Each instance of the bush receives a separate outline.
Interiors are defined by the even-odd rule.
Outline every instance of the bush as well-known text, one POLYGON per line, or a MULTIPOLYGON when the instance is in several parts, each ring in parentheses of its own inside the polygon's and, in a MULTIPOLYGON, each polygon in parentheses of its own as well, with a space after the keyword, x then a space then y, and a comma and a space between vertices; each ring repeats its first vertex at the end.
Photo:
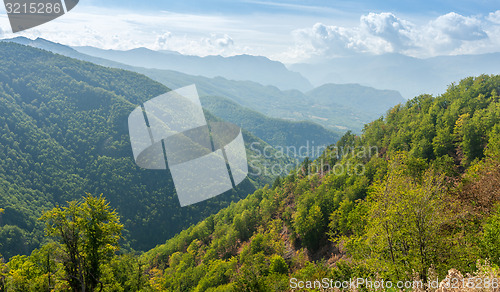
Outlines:
POLYGON ((271 273, 286 274, 288 271, 288 266, 285 261, 282 257, 278 255, 275 255, 271 258, 270 263, 270 271, 271 273))

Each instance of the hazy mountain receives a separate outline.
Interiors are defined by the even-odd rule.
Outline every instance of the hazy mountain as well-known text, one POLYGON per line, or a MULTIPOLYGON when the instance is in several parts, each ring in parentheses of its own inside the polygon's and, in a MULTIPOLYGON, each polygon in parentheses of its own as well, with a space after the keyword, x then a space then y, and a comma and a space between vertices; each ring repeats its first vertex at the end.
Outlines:
POLYGON ((223 97, 211 96, 201 97, 202 106, 222 119, 233 123, 247 130, 270 144, 278 149, 283 149, 283 152, 294 158, 301 159, 305 158, 305 156, 316 157, 320 155, 323 150, 317 150, 324 146, 323 149, 339 140, 340 134, 328 130, 315 123, 305 121, 297 122, 273 118, 270 118, 253 110, 241 106, 235 102, 223 97))
POLYGON ((339 105, 360 111, 375 115, 380 115, 388 110, 388 105, 394 105, 405 102, 400 93, 394 90, 379 90, 369 87, 362 86, 358 84, 326 84, 306 93, 315 103, 325 106, 332 105, 332 106, 339 105))
POLYGON ((352 130, 359 133, 365 124, 384 115, 387 110, 393 106, 405 101, 397 91, 379 90, 354 84, 337 85, 333 84, 328 84, 306 93, 295 90, 282 91, 272 86, 265 86, 252 82, 233 81, 222 78, 208 78, 181 74, 177 72, 161 70, 136 68, 135 70, 172 88, 180 87, 195 83, 198 87, 202 96, 222 96, 230 99, 242 105, 272 117, 297 121, 311 121, 319 124, 331 130, 338 131, 352 130))
POLYGON ((266 85, 273 85, 283 89, 291 89, 308 90, 312 88, 308 80, 298 73, 288 70, 282 63, 258 56, 240 55, 231 57, 213 56, 202 57, 182 55, 174 52, 166 51, 155 51, 144 48, 139 48, 126 51, 108 50, 104 50, 92 47, 75 47, 76 51, 92 56, 103 58, 114 61, 133 66, 158 69, 179 71, 187 74, 198 75, 209 77, 215 77, 219 76, 234 80, 251 80, 266 85))
POLYGON ((200 92, 200 96, 219 96, 231 99, 241 105, 264 114, 270 117, 285 119, 293 121, 310 121, 315 122, 333 131, 339 131, 352 130, 359 133, 366 123, 378 118, 384 114, 386 110, 404 100, 399 93, 392 91, 378 90, 354 84, 340 85, 329 84, 311 91, 306 94, 298 90, 289 90, 283 91, 274 86, 266 86, 250 81, 235 81, 220 77, 211 78, 200 76, 194 76, 170 70, 149 69, 127 65, 121 63, 87 55, 66 46, 41 39, 31 40, 22 37, 10 40, 6 40, 42 48, 53 52, 105 66, 125 69, 143 74, 171 88, 178 88, 192 84, 196 84, 200 92))
POLYGON ((292 70, 300 72, 316 86, 328 83, 357 83, 371 87, 397 90, 406 98, 412 98, 421 94, 438 94, 446 89, 450 82, 459 80, 466 77, 482 74, 500 74, 500 52, 491 54, 446 56, 423 59, 414 58, 398 54, 370 55, 359 55, 333 59, 329 61, 315 64, 296 64, 289 66, 292 70))

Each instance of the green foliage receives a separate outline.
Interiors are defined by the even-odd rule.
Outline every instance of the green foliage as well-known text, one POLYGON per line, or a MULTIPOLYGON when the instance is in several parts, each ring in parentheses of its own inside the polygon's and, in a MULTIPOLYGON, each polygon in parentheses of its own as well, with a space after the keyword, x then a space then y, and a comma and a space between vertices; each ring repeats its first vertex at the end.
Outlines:
MULTIPOLYGON (((468 78, 450 86, 447 92, 437 97, 422 95, 390 110, 387 115, 366 126, 361 137, 349 132, 314 161, 307 159, 297 170, 235 203, 228 204, 255 190, 255 185, 273 181, 274 177, 264 175, 240 187, 239 192, 178 211, 171 183, 164 176, 136 169, 130 156, 125 123, 127 114, 140 103, 164 91, 164 87, 138 75, 118 70, 110 70, 32 49, 2 44, 0 66, 0 157, 0 204, 4 210, 0 218, 0 247, 11 251, 8 263, 0 262, 0 289, 8 291, 67 291, 84 283, 93 289, 102 285, 103 291, 287 291, 289 277, 305 280, 328 278, 341 279, 364 277, 403 280, 417 276, 426 281, 431 266, 442 276, 453 266, 473 273, 477 258, 498 261, 499 211, 493 208, 500 198, 498 162, 500 109, 499 104, 500 76, 483 76, 468 78), (116 206, 132 236, 125 239, 142 240, 141 246, 151 245, 187 226, 192 225, 163 244, 139 256, 133 254, 117 255, 120 224, 111 206, 116 206), (110 205, 102 198, 88 197, 86 201, 70 202, 68 207, 54 209, 45 214, 48 234, 57 237, 61 244, 50 243, 39 234, 43 223, 35 220, 58 203, 73 199, 85 190, 109 193, 110 205), (28 256, 14 254, 33 249, 42 242, 46 244, 28 256)), ((259 160, 255 167, 260 167, 268 161, 259 160)), ((247 135, 253 143, 260 139, 247 135)))
MULTIPOLYGON (((139 250, 146 250, 164 242, 182 230, 255 191, 256 187, 261 187, 274 181, 275 176, 270 172, 252 176, 235 189, 209 201, 185 208, 180 208, 171 177, 165 172, 139 169, 134 162, 128 133, 127 120, 129 113, 142 103, 168 91, 166 87, 139 74, 127 71, 103 67, 13 43, 0 42, 0 155, 0 206, 4 211, 0 216, 0 251, 7 259, 18 254, 27 254, 44 243, 43 223, 37 220, 45 212, 68 201, 77 199, 86 192, 106 194, 110 203, 121 215, 126 230, 124 234, 130 247, 139 250)), ((292 162, 286 158, 274 157, 270 162, 258 155, 268 144, 243 130, 246 143, 259 142, 257 146, 247 151, 252 163, 250 171, 255 174, 267 163, 280 166, 292 162)), ((207 112, 207 119, 214 121, 219 119, 207 112)))
POLYGON ((499 89, 500 76, 491 76, 483 75, 475 78, 471 77, 463 80, 458 84, 452 84, 443 95, 435 97, 424 95, 415 98, 409 101, 403 106, 396 107, 389 111, 384 120, 375 121, 365 127, 364 134, 365 143, 369 145, 375 145, 390 152, 395 151, 407 151, 417 158, 432 159, 446 155, 452 157, 466 166, 476 159, 484 158, 484 149, 488 142, 488 138, 495 125, 499 123, 500 112, 497 93, 499 89))
POLYGON ((484 227, 484 232, 482 240, 481 245, 483 252, 488 259, 493 263, 500 266, 500 207, 498 207, 496 212, 486 220, 484 227))
POLYGON ((273 273, 283 274, 287 274, 288 272, 289 267, 288 266, 284 259, 279 255, 275 255, 271 257, 270 262, 270 272, 273 273))
POLYGON ((121 231, 123 227, 120 223, 116 211, 111 210, 109 205, 102 196, 98 197, 93 197, 89 193, 83 202, 71 201, 68 207, 59 208, 55 208, 42 216, 41 220, 46 221, 46 231, 48 236, 56 238, 60 242, 63 253, 63 265, 68 278, 68 282, 72 289, 86 291, 94 291, 101 283, 102 270, 101 265, 110 261, 115 253, 118 249, 118 241, 121 236, 121 231))
POLYGON ((310 210, 303 209, 294 214, 294 226, 299 236, 303 239, 305 246, 313 250, 317 249, 319 245, 319 240, 324 230, 325 226, 325 220, 323 220, 323 214, 320 207, 317 204, 308 209, 310 210))
POLYGON ((376 265, 384 267, 387 272, 386 277, 395 276, 395 279, 408 279, 415 270, 422 279, 426 279, 428 270, 445 251, 444 238, 440 233, 441 226, 446 223, 447 216, 444 201, 443 178, 429 171, 423 175, 408 175, 411 171, 412 165, 408 163, 408 159, 403 154, 397 156, 391 161, 388 176, 382 183, 373 185, 373 190, 368 200, 370 206, 368 212, 368 219, 370 223, 366 229, 367 244, 371 247, 371 257, 376 265))

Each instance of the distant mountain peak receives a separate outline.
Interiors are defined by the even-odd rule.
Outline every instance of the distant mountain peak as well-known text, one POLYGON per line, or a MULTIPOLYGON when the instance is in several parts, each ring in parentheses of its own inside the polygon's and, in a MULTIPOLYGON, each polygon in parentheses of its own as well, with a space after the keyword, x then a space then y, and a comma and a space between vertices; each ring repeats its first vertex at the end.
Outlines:
POLYGON ((142 47, 126 51, 118 50, 104 50, 92 47, 72 47, 81 53, 95 57, 101 58, 131 66, 153 69, 167 70, 171 70, 193 75, 203 76, 211 78, 219 76, 232 80, 247 81, 253 81, 265 85, 273 85, 283 90, 294 89, 305 91, 309 90, 313 88, 310 82, 299 73, 289 70, 283 63, 271 60, 266 57, 249 55, 247 54, 225 57, 218 55, 208 56, 204 57, 183 55, 176 52, 157 51, 142 47))

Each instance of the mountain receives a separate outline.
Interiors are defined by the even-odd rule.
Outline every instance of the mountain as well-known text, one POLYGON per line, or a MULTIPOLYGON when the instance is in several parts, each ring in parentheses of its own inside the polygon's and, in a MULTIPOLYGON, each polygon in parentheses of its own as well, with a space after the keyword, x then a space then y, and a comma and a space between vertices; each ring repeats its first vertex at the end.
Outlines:
MULTIPOLYGON (((139 74, 123 70, 106 68, 90 63, 68 58, 38 49, 8 42, 0 42, 0 181, 0 229, 0 253, 7 257, 18 254, 26 254, 41 244, 43 237, 43 225, 38 219, 43 212, 68 201, 79 198, 87 192, 97 195, 103 193, 121 214, 127 231, 126 240, 133 249, 148 249, 233 202, 241 199, 259 187, 272 183, 275 175, 261 171, 266 164, 281 169, 294 161, 284 156, 276 156, 276 151, 263 141, 244 130, 244 135, 250 167, 250 176, 234 190, 212 199, 193 206, 181 208, 169 172, 145 170, 136 166, 132 154, 127 125, 128 116, 137 106, 150 99, 169 91, 167 87, 139 74), (260 155, 266 147, 270 157, 260 155)), ((221 120, 207 111, 207 119, 212 122, 221 120)))
POLYGON ((324 128, 317 124, 310 122, 296 122, 268 117, 225 98, 214 96, 206 96, 201 98, 201 102, 204 108, 221 118, 225 120, 233 123, 247 130, 268 143, 277 149, 282 149, 283 153, 291 157, 301 159, 308 157, 314 158, 320 155, 323 150, 328 146, 339 139, 340 135, 324 128))
POLYGON ((103 59, 82 54, 69 47, 57 44, 41 39, 32 40, 20 37, 9 41, 32 46, 75 58, 107 66, 132 70, 157 77, 159 71, 160 76, 164 76, 164 72, 169 75, 159 79, 169 84, 173 88, 178 88, 196 83, 202 99, 203 106, 219 117, 238 125, 273 146, 283 150, 298 149, 291 154, 296 158, 302 159, 313 154, 316 156, 320 153, 311 153, 316 149, 323 148, 338 140, 340 134, 326 129, 317 124, 311 122, 293 121, 268 117, 250 109, 241 106, 225 98, 206 95, 210 93, 228 95, 238 100, 244 100, 231 92, 244 93, 245 89, 253 90, 249 87, 239 91, 240 84, 249 84, 250 86, 266 88, 255 83, 251 82, 231 81, 221 78, 212 79, 192 76, 172 71, 156 70, 151 70, 129 66, 103 59), (303 147, 304 151, 299 155, 297 150, 303 147))
MULTIPOLYGON (((424 286, 445 287, 446 283, 500 276, 499 264, 500 194, 500 76, 482 76, 466 78, 437 97, 426 95, 415 98, 390 110, 386 116, 367 125, 364 135, 356 136, 348 133, 334 146, 330 147, 315 162, 305 161, 298 170, 278 181, 270 188, 259 189, 254 194, 208 218, 141 256, 141 261, 148 263, 149 281, 158 285, 156 291, 287 291, 291 289, 347 287, 345 291, 379 290, 381 283, 412 283, 414 290, 424 286), (336 159, 339 152, 343 153, 342 159, 336 159)), ((463 284, 457 284, 458 291, 466 291, 463 284)))
MULTIPOLYGON (((487 286, 486 291, 495 291, 500 272, 500 96, 500 75, 483 75, 464 79, 439 96, 422 95, 390 109, 385 116, 367 124, 362 135, 347 133, 314 161, 306 159, 286 176, 277 178, 271 186, 266 186, 181 231, 178 235, 138 256, 127 248, 131 236, 126 234, 121 252, 117 252, 118 236, 108 230, 110 216, 99 218, 94 214, 109 214, 74 201, 66 203, 60 201, 76 199, 83 190, 103 191, 127 227, 134 223, 145 230, 132 229, 131 234, 140 233, 143 240, 156 241, 155 234, 182 222, 182 215, 171 207, 171 194, 163 196, 169 185, 165 176, 137 169, 133 166, 123 118, 138 104, 166 90, 164 86, 135 73, 102 67, 14 44, 0 44, 0 186, 0 247, 14 255, 8 261, 0 260, 0 289, 8 291, 67 291, 70 284, 77 290, 88 281, 79 280, 78 271, 89 272, 90 283, 104 291, 250 291, 333 290, 343 287, 348 291, 388 289, 445 290, 453 284, 456 291, 469 291, 471 283, 487 286), (73 224, 54 224, 47 227, 70 227, 50 233, 51 238, 25 233, 31 228, 38 229, 41 223, 35 219, 41 215, 73 224), (44 242, 28 256, 17 255, 27 240, 44 242), (76 205, 81 212, 74 215, 63 208, 76 205), (158 212, 169 211, 164 221, 156 220, 158 212), (75 239, 73 226, 83 235, 75 239), (90 258, 94 266, 80 260, 90 258), (50 210, 59 201, 62 207, 50 210)), ((210 213, 198 205, 188 211, 193 218, 210 213)), ((228 100, 216 101, 232 106, 228 100)))
POLYGON ((376 90, 354 84, 338 85, 330 84, 322 89, 332 89, 332 93, 325 90, 312 90, 308 95, 296 90, 287 90, 283 91, 273 86, 266 86, 250 81, 238 81, 230 80, 220 77, 212 78, 190 75, 170 70, 148 69, 140 67, 135 67, 104 59, 83 54, 71 48, 42 39, 31 40, 21 37, 3 41, 11 41, 45 49, 56 53, 91 62, 109 67, 125 69, 143 74, 171 88, 178 88, 193 84, 196 84, 200 92, 200 96, 218 96, 228 98, 243 106, 271 117, 295 121, 311 121, 319 124, 334 132, 343 132, 349 129, 359 134, 366 123, 380 117, 391 107, 405 100, 396 92, 384 90, 376 90), (359 104, 365 104, 365 107, 360 107, 359 104), (330 96, 331 100, 327 101, 330 96))
POLYGON ((452 81, 457 81, 463 78, 484 74, 500 74, 500 52, 491 54, 444 56, 422 59, 396 54, 368 55, 360 55, 335 58, 325 62, 308 64, 297 64, 289 65, 290 69, 301 73, 312 82, 316 87, 326 83, 358 83, 366 86, 396 90, 400 92, 405 98, 409 99, 422 94, 438 94, 444 91, 452 81))
POLYGON ((200 89, 201 96, 219 96, 228 98, 243 106, 271 117, 295 121, 309 121, 317 123, 334 132, 342 132, 349 130, 360 133, 365 124, 372 120, 381 117, 390 107, 405 101, 398 92, 385 90, 378 90, 354 84, 347 84, 343 85, 329 84, 317 90, 313 90, 307 93, 303 93, 297 90, 282 91, 272 86, 265 86, 249 81, 233 81, 222 78, 210 78, 186 75, 177 72, 153 69, 136 68, 135 70, 157 81, 170 87, 180 87, 195 83, 200 89), (360 103, 367 106, 359 106, 360 103))
POLYGON ((276 61, 272 61, 265 57, 245 55, 240 55, 231 57, 213 56, 202 57, 194 56, 188 56, 161 51, 155 51, 144 48, 139 48, 126 51, 108 50, 104 50, 92 47, 73 47, 80 52, 92 56, 106 59, 137 67, 149 68, 167 70, 171 70, 193 75, 200 75, 208 77, 216 77, 220 76, 232 80, 249 80, 266 85, 273 85, 285 90, 289 89, 308 90, 312 88, 308 80, 297 73, 289 70, 281 63, 276 61))
POLYGON ((362 86, 358 84, 325 84, 306 93, 309 98, 316 103, 322 106, 334 106, 338 105, 371 115, 373 120, 375 119, 383 114, 391 107, 400 103, 405 103, 399 92, 392 90, 379 90, 369 87, 362 86))

